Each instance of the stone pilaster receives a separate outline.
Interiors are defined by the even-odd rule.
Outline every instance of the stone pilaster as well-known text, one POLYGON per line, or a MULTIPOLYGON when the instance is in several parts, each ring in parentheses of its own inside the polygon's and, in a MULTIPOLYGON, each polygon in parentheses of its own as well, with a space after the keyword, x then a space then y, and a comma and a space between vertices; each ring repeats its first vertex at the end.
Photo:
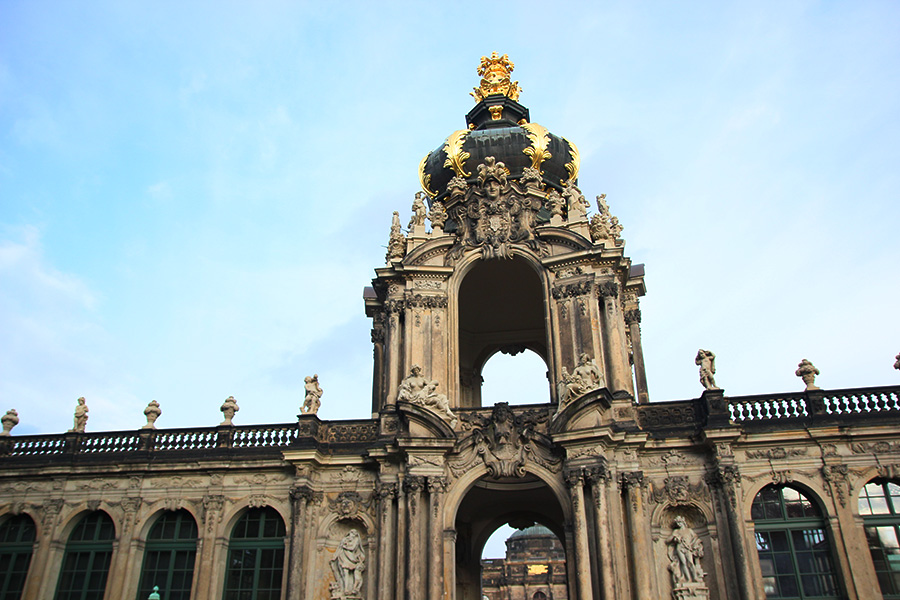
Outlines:
POLYGON ((649 403, 649 397, 645 365, 642 348, 640 322, 641 324, 641 313, 639 309, 635 308, 625 312, 625 320, 631 340, 632 355, 637 397, 639 403, 644 404, 649 403))
POLYGON ((120 533, 118 537, 118 552, 115 552, 108 576, 111 584, 108 588, 112 597, 133 597, 137 592, 138 580, 128 575, 140 571, 140 565, 136 564, 137 544, 135 528, 136 514, 141 505, 141 499, 137 497, 127 497, 122 499, 120 506, 122 513, 120 533))
POLYGON ((306 597, 303 576, 306 556, 305 552, 304 535, 306 531, 306 518, 308 505, 313 497, 312 489, 305 485, 301 485, 290 489, 291 511, 291 523, 288 553, 288 571, 286 597, 294 599, 301 600, 306 597))
POLYGON ((398 492, 398 483, 392 482, 388 483, 380 483, 376 491, 379 502, 379 548, 377 596, 379 600, 392 600, 395 596, 394 566, 397 555, 394 551, 396 543, 396 530, 394 526, 394 505, 398 492))
POLYGON ((577 600, 591 600, 593 596, 590 568, 590 555, 588 537, 588 529, 584 496, 582 470, 579 468, 567 470, 564 474, 565 481, 570 493, 570 497, 573 509, 573 531, 575 546, 575 571, 577 583, 577 600))
POLYGON ((627 519, 631 540, 632 570, 635 589, 635 597, 640 598, 652 598, 653 594, 651 589, 650 570, 643 562, 650 559, 651 553, 646 534, 649 528, 647 517, 645 513, 643 493, 645 483, 642 471, 633 471, 620 474, 620 484, 625 494, 627 519))
POLYGON ((608 386, 612 392, 625 391, 633 395, 633 387, 626 340, 624 319, 621 313, 619 301, 619 285, 614 281, 605 281, 598 287, 603 309, 603 322, 602 333, 607 361, 607 376, 608 386))
POLYGON ((408 521, 406 530, 408 537, 407 568, 406 587, 408 600, 425 600, 427 596, 425 563, 422 559, 426 550, 422 542, 423 533, 427 514, 423 515, 422 504, 422 493, 424 486, 424 478, 420 476, 408 475, 403 482, 407 505, 407 517, 408 521))
POLYGON ((598 550, 601 600, 617 600, 611 546, 611 533, 609 523, 609 509, 606 498, 609 479, 609 471, 605 463, 585 468, 585 477, 590 486, 593 503, 596 543, 598 550))
POLYGON ((441 476, 429 476, 427 481, 429 496, 429 527, 428 534, 429 556, 428 563, 429 567, 428 580, 429 598, 440 598, 442 593, 443 555, 443 533, 442 520, 443 496, 447 486, 446 478, 441 476))
POLYGON ((41 509, 38 543, 33 555, 29 571, 36 576, 28 576, 23 593, 23 598, 52 598, 59 574, 66 540, 60 540, 57 534, 57 524, 64 501, 60 498, 52 498, 44 503, 41 509))
POLYGON ((727 529, 731 543, 731 555, 733 572, 731 577, 726 576, 733 584, 729 586, 729 592, 742 600, 751 600, 756 597, 755 591, 756 585, 749 572, 749 567, 745 550, 748 546, 744 534, 743 521, 738 508, 740 489, 741 473, 734 459, 729 443, 716 444, 716 470, 708 476, 707 481, 715 496, 720 507, 724 512, 727 522, 727 529))
MULTIPOLYGON (((217 567, 216 554, 218 539, 218 528, 226 500, 223 495, 205 495, 202 501, 203 507, 203 522, 201 526, 198 546, 196 566, 197 574, 197 598, 215 598, 220 571, 217 567)), ((224 538, 221 545, 224 551, 226 545, 224 538)))

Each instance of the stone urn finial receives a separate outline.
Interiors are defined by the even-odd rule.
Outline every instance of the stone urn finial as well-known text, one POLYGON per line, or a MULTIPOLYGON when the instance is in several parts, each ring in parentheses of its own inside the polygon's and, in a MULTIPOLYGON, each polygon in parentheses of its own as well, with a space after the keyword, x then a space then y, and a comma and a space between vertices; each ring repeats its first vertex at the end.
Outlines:
POLYGON ((226 419, 219 425, 226 425, 230 426, 233 425, 232 420, 236 412, 240 410, 238 405, 233 396, 229 396, 220 408, 226 419))
POLYGON ((894 364, 894 369, 899 370, 900 370, 900 353, 898 353, 898 354, 895 358, 897 359, 896 360, 894 364))
POLYGON ((11 431, 19 422, 18 412, 14 409, 9 409, 7 413, 0 418, 0 422, 2 422, 2 432, 0 432, 0 436, 11 436, 11 431))
POLYGON ((800 362, 796 371, 795 375, 801 378, 806 385, 806 390, 817 390, 821 389, 815 385, 815 377, 820 374, 820 371, 808 360, 804 358, 800 362))
POLYGON ((155 423, 156 421, 162 413, 159 403, 155 400, 151 400, 147 407, 143 411, 147 419, 147 423, 141 429, 156 429, 155 423))

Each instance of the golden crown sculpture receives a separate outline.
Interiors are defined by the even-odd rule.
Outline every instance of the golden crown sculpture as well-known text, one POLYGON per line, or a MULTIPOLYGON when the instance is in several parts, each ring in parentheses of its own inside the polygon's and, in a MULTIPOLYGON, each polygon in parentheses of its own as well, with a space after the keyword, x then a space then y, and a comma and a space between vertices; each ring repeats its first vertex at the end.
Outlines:
POLYGON ((506 54, 499 56, 497 52, 492 52, 490 58, 483 56, 477 72, 482 78, 480 84, 471 94, 478 103, 490 96, 495 95, 505 95, 516 102, 522 90, 517 82, 511 82, 510 74, 514 69, 514 65, 506 54))

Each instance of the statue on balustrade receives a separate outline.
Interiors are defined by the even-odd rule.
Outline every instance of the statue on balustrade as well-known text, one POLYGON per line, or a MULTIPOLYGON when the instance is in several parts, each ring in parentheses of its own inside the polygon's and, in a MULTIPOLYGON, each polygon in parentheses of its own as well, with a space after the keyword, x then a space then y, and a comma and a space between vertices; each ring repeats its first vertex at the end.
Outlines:
POLYGON ((89 417, 88 416, 89 409, 83 396, 77 399, 77 403, 74 415, 74 424, 73 429, 69 430, 72 432, 77 432, 81 433, 85 432, 86 424, 89 417))
POLYGON ((324 392, 319 385, 318 374, 305 377, 305 399, 300 411, 304 414, 311 414, 315 415, 320 407, 321 403, 320 399, 324 392))

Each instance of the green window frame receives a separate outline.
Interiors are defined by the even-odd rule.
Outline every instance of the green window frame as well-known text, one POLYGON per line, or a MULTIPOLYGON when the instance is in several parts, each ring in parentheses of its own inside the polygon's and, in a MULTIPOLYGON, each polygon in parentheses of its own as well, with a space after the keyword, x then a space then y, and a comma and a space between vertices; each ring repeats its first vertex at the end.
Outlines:
POLYGON ((198 535, 198 525, 189 511, 183 510, 162 513, 156 520, 147 537, 137 600, 145 600, 153 590, 154 586, 158 586, 160 596, 166 600, 190 600, 195 566, 198 535))
POLYGON ((876 479, 866 484, 861 491, 858 501, 859 513, 862 517, 869 549, 882 594, 885 600, 900 600, 900 534, 900 486, 897 482, 883 479, 876 479))
POLYGON ((55 600, 103 600, 113 549, 113 541, 115 537, 115 528, 112 520, 105 512, 97 511, 85 514, 72 532, 66 546, 62 567, 58 582, 55 600))
POLYGON ((235 525, 230 538, 223 600, 280 600, 285 559, 284 540, 286 533, 285 524, 279 513, 270 507, 248 509, 235 525))
POLYGON ((751 517, 754 522, 756 543, 766 597, 783 600, 838 599, 841 595, 837 576, 834 569, 833 551, 822 514, 817 504, 794 487, 769 485, 760 490, 751 506, 751 517))
POLYGON ((28 515, 20 514, 6 519, 0 526, 0 600, 17 600, 21 598, 27 576, 34 547, 34 541, 36 537, 36 528, 33 520, 28 515))

